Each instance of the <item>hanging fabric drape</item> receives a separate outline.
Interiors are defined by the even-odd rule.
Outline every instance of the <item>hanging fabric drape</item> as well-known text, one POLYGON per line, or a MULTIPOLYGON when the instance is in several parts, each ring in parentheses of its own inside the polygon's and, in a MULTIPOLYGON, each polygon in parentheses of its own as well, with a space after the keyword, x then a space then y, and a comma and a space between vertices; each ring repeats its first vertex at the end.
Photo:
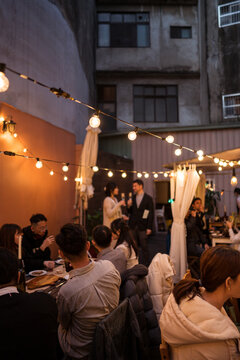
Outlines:
POLYGON ((199 176, 196 170, 196 165, 191 165, 187 171, 185 165, 183 168, 179 167, 172 177, 170 181, 171 193, 171 198, 174 199, 172 206, 173 222, 171 232, 171 241, 170 256, 176 270, 175 282, 179 281, 184 275, 186 271, 187 267, 187 256, 186 237, 185 218, 190 206, 196 191, 199 180, 199 176))
POLYGON ((195 196, 200 198, 202 201, 203 210, 205 207, 205 197, 206 187, 205 189, 206 178, 204 174, 201 174, 200 177, 200 181, 199 181, 195 196))
POLYGON ((93 128, 89 125, 86 129, 87 131, 83 146, 82 153, 81 151, 80 165, 78 169, 77 177, 81 179, 79 183, 77 183, 76 188, 76 207, 79 207, 79 198, 83 199, 83 207, 85 211, 88 207, 88 199, 92 197, 94 193, 94 189, 92 185, 92 177, 94 173, 92 167, 96 165, 98 152, 98 136, 101 131, 99 128, 93 128))

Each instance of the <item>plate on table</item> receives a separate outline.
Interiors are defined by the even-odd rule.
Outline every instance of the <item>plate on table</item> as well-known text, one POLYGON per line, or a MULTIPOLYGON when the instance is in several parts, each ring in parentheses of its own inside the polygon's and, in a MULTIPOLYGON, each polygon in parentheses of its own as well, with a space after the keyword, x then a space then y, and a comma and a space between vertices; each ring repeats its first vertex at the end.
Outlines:
POLYGON ((64 259, 60 258, 60 259, 55 260, 55 263, 59 265, 64 265, 64 259))
POLYGON ((30 280, 27 284, 28 289, 31 290, 46 286, 55 284, 59 279, 59 277, 58 276, 51 274, 53 275, 46 275, 38 276, 30 280))
POLYGON ((36 270, 29 272, 29 276, 30 275, 34 277, 42 276, 43 275, 47 274, 47 271, 43 270, 36 270))

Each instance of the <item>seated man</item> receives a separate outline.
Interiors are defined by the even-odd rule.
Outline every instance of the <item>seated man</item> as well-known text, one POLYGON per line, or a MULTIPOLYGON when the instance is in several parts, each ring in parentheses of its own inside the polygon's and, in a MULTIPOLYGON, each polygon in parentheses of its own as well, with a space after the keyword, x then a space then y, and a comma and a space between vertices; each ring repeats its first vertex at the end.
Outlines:
POLYGON ((106 226, 102 225, 98 225, 93 229, 92 238, 93 236, 92 242, 93 244, 99 252, 97 256, 97 261, 100 260, 107 260, 111 261, 116 268, 120 273, 121 275, 127 268, 127 260, 123 250, 119 249, 112 249, 111 245, 112 239, 112 233, 110 229, 106 226))
POLYGON ((57 335, 57 307, 54 299, 48 295, 40 292, 36 292, 31 294, 23 293, 19 293, 17 289, 18 273, 18 261, 15 255, 9 250, 4 248, 0 248, 0 339, 0 359, 23 360, 33 359, 36 360, 44 359, 52 360, 56 359, 57 335))
POLYGON ((204 250, 209 248, 205 234, 203 232, 202 218, 204 214, 201 210, 202 204, 201 199, 199 198, 195 198, 192 203, 189 213, 185 220, 187 231, 187 255, 190 256, 199 256, 199 258, 204 250))
POLYGON ((59 313, 59 328, 58 332, 60 344, 64 353, 71 359, 87 359, 90 351, 95 329, 98 322, 102 319, 118 306, 119 299, 120 275, 111 262, 107 261, 103 261, 95 262, 88 258, 88 252, 90 244, 87 240, 87 234, 85 230, 82 226, 75 224, 66 224, 61 229, 60 234, 57 235, 56 240, 59 247, 61 256, 71 262, 73 269, 69 274, 70 277, 66 284, 61 287, 58 295, 57 302, 59 313))
POLYGON ((27 273, 29 270, 38 269, 42 269, 44 266, 50 269, 54 268, 54 262, 50 260, 50 251, 49 246, 55 241, 54 236, 47 237, 48 233, 47 226, 47 221, 46 217, 42 214, 34 214, 30 219, 31 225, 23 229, 23 238, 22 242, 23 250, 23 259, 25 260, 26 270, 27 273))

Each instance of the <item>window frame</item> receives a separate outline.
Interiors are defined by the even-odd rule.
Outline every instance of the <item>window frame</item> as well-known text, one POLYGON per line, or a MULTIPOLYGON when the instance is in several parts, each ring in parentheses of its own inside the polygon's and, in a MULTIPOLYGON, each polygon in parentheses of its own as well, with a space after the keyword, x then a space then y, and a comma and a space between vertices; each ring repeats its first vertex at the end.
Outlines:
POLYGON ((240 117, 240 93, 233 93, 235 94, 230 94, 222 95, 222 99, 223 117, 225 119, 239 119, 240 117), (230 98, 232 97, 239 97, 239 104, 227 105, 225 103, 225 99, 230 98), (226 114, 226 110, 230 108, 234 108, 233 109, 239 108, 239 114, 230 115, 226 114))
POLYGON ((231 2, 224 4, 218 5, 218 27, 221 28, 238 24, 240 23, 240 1, 238 0, 236 1, 231 2), (226 16, 231 16, 236 15, 239 14, 239 21, 231 22, 226 24, 222 24, 222 19, 228 17, 226 16), (239 5, 239 10, 234 12, 231 12, 233 11, 223 14, 221 14, 221 10, 222 8, 230 6, 230 8, 235 5, 239 5))
MULTIPOLYGON (((98 107, 100 111, 101 109, 99 107, 100 104, 115 104, 115 115, 109 114, 115 117, 117 117, 117 84, 97 84, 97 109, 98 107), (98 97, 99 92, 98 87, 101 87, 99 86, 104 87, 114 87, 115 89, 115 101, 99 101, 99 95, 98 97)), ((118 126, 117 125, 117 120, 115 120, 115 129, 105 130, 103 127, 102 132, 107 132, 116 131, 118 126)), ((108 118, 106 116, 102 115, 104 118, 108 118)), ((113 118, 112 120, 114 120, 113 118)))
POLYGON ((185 26, 171 25, 170 28, 170 39, 181 39, 185 40, 188 39, 192 39, 192 26, 185 26), (180 29, 178 30, 189 29, 190 31, 190 37, 180 37, 182 36, 176 37, 172 37, 172 30, 175 29, 180 29))

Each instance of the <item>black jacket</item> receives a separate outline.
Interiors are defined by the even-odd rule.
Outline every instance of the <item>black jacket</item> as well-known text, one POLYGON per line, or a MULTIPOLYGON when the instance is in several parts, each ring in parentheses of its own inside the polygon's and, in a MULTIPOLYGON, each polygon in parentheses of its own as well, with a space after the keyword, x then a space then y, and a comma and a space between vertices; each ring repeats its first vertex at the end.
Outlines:
POLYGON ((197 213, 196 217, 189 215, 189 217, 185 219, 186 226, 187 230, 187 249, 188 255, 195 255, 195 249, 196 245, 203 245, 207 243, 207 240, 205 235, 203 232, 203 224, 202 215, 200 212, 200 217, 197 213))
POLYGON ((129 209, 130 218, 129 223, 130 228, 133 229, 138 226, 138 230, 143 231, 147 229, 153 230, 154 213, 154 209, 152 197, 144 192, 144 195, 139 207, 140 208, 137 208, 136 199, 136 195, 134 195, 132 201, 132 205, 129 209), (145 210, 149 211, 148 215, 144 220, 143 218, 144 212, 145 210))
POLYGON ((55 300, 46 294, 40 293, 35 293, 29 294, 25 293, 0 295, 0 359, 19 360, 56 360, 57 334, 57 308, 55 300))
POLYGON ((128 270, 122 275, 122 283, 120 289, 120 301, 128 297, 138 320, 139 325, 141 332, 144 345, 144 350, 141 355, 141 359, 151 359, 151 360, 160 358, 159 346, 161 341, 161 337, 160 330, 155 311, 154 311, 152 302, 151 297, 148 291, 147 283, 145 277, 148 273, 148 269, 144 265, 140 264, 128 270))
POLYGON ((43 242, 46 238, 48 233, 46 231, 43 237, 36 238, 31 230, 31 226, 30 226, 23 228, 23 238, 22 242, 23 252, 23 258, 26 272, 28 272, 32 270, 41 269, 44 267, 43 262, 49 260, 50 260, 50 249, 47 247, 43 252, 40 248, 43 242))

